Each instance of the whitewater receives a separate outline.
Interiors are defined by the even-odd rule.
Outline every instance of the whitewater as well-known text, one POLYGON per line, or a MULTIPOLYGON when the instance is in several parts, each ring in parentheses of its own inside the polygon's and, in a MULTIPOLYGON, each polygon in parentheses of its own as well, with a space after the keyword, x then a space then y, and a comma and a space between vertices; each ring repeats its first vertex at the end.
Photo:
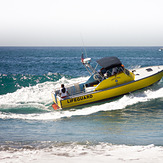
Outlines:
POLYGON ((153 146, 155 145, 141 146, 133 146, 119 145, 115 145, 104 143, 100 143, 96 145, 89 145, 88 143, 84 145, 83 145, 75 143, 68 144, 68 143, 64 145, 54 144, 47 148, 39 149, 32 149, 32 147, 28 147, 16 150, 14 149, 9 149, 5 151, 1 151, 0 155, 0 159, 1 163, 15 162, 20 163, 24 162, 25 163, 31 162, 36 163, 42 163, 46 162, 49 163, 56 162, 65 163, 65 161, 69 163, 74 163, 78 162, 81 163, 86 162, 97 163, 101 162, 106 163, 106 162, 119 163, 125 162, 130 163, 130 162, 135 163, 155 163, 153 162, 161 163, 163 158, 163 147, 153 146))
MULTIPOLYGON (((3 163, 15 162, 20 163, 24 162, 25 163, 31 162, 36 163, 42 163, 46 162, 48 163, 57 162, 64 163, 65 161, 71 163, 80 162, 78 163, 88 162, 97 163, 102 162, 123 163, 121 162, 134 163, 154 163, 152 162, 162 163, 163 157, 163 147, 152 145, 140 146, 116 145, 102 142, 97 144, 92 144, 88 142, 80 144, 76 142, 62 143, 54 142, 48 141, 50 142, 39 142, 39 146, 26 145, 22 145, 18 148, 8 147, 5 145, 1 145, 0 151, 0 162, 3 163), (40 144, 45 144, 49 144, 44 147, 40 147, 40 144)), ((50 95, 51 91, 59 87, 61 83, 66 83, 66 84, 78 82, 82 80, 86 80, 88 77, 83 78, 71 79, 67 79, 64 77, 56 82, 47 82, 33 86, 27 87, 23 87, 19 89, 15 92, 0 96, 0 109, 1 107, 0 118, 3 119, 19 119, 26 120, 49 121, 54 121, 59 120, 63 118, 69 118, 77 116, 85 116, 97 113, 98 112, 105 112, 115 110, 124 109, 128 106, 133 105, 139 103, 143 103, 155 99, 162 98, 163 92, 163 88, 159 88, 158 90, 151 90, 149 89, 144 91, 132 93, 131 94, 122 96, 121 98, 110 102, 109 101, 103 104, 98 104, 94 106, 85 107, 78 109, 71 108, 68 110, 63 110, 55 111, 51 108, 52 100, 50 95), (6 113, 5 110, 9 109, 11 110, 15 108, 22 110, 26 108, 32 108, 36 110, 42 110, 45 112, 35 113, 26 114, 16 113, 6 113)))
POLYGON ((132 93, 128 95, 125 95, 119 99, 112 102, 107 102, 104 104, 100 104, 95 106, 85 107, 85 106, 81 109, 75 109, 71 108, 68 110, 62 110, 56 111, 52 110, 51 106, 52 102, 51 92, 57 88, 59 88, 61 83, 70 84, 75 83, 80 81, 84 81, 89 78, 87 77, 83 77, 72 79, 67 79, 64 77, 59 80, 60 81, 54 82, 47 82, 40 84, 35 85, 37 86, 24 87, 20 89, 13 93, 9 93, 5 95, 0 95, 0 106, 1 110, 9 109, 10 107, 10 110, 14 108, 20 109, 31 107, 40 110, 40 109, 45 111, 47 112, 42 113, 28 114, 10 113, 0 112, 0 118, 5 119, 16 119, 37 120, 56 120, 62 118, 76 116, 84 116, 96 113, 102 111, 107 111, 123 109, 130 105, 133 105, 137 103, 150 101, 150 100, 154 99, 161 98, 163 97, 163 88, 161 88, 157 90, 151 90, 149 89, 145 91, 140 92, 132 93))

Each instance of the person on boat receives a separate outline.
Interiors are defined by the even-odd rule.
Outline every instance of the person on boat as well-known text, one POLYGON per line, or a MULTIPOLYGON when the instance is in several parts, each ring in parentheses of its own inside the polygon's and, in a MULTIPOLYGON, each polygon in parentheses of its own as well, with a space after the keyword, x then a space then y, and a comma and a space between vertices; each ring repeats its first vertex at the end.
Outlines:
POLYGON ((68 89, 64 87, 64 84, 61 84, 61 88, 59 93, 61 98, 66 98, 69 94, 67 90, 68 89))
POLYGON ((103 77, 106 72, 106 69, 102 68, 101 67, 99 74, 100 72, 101 77, 102 75, 103 77))
POLYGON ((118 71, 117 67, 114 67, 112 70, 112 75, 114 75, 118 73, 118 71))

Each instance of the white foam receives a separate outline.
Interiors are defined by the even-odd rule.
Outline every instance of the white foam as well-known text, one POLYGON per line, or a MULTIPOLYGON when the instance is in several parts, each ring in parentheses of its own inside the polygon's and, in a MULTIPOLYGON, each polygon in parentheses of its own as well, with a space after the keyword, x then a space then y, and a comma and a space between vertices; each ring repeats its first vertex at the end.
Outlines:
MULTIPOLYGON (((130 105, 133 105, 140 102, 145 102, 153 99, 162 98, 163 96, 163 88, 158 89, 160 90, 150 91, 152 90, 146 90, 148 91, 134 93, 130 95, 126 95, 119 99, 114 101, 105 103, 106 104, 97 105, 89 107, 84 107, 80 109, 61 110, 57 111, 52 111, 45 113, 26 114, 22 114, 6 113, 0 113, 0 118, 5 119, 18 119, 37 120, 55 120, 66 117, 79 116, 83 115, 88 115, 96 113, 100 111, 107 111, 123 109, 130 105)), ((47 100, 51 100, 51 98, 47 100)), ((46 99, 45 102, 47 102, 46 99)), ((43 105, 42 108, 44 105, 43 103, 43 105)), ((39 99, 38 100, 39 102, 39 99)), ((41 108, 41 105, 40 106, 41 108)))
POLYGON ((74 143, 70 144, 60 146, 56 145, 42 149, 15 149, 17 150, 12 149, 5 151, 1 151, 0 155, 0 159, 1 163, 11 162, 15 162, 19 163, 23 162, 26 163, 30 162, 35 163, 45 163, 43 162, 50 163, 55 162, 66 163, 64 162, 74 163, 78 162, 79 163, 84 163, 82 162, 91 163, 107 162, 115 163, 130 162, 135 163, 139 162, 140 163, 154 163, 152 162, 162 163, 163 157, 163 147, 159 146, 150 145, 144 146, 136 146, 118 145, 114 145, 106 143, 100 143, 97 145, 81 145, 74 143))
POLYGON ((13 108, 24 107, 32 107, 32 105, 35 109, 35 107, 43 109, 46 109, 48 104, 53 102, 52 101, 51 92, 57 88, 59 88, 61 83, 69 84, 70 83, 75 83, 87 79, 87 77, 84 78, 84 77, 72 79, 69 80, 64 77, 62 78, 56 82, 45 82, 40 84, 34 85, 36 86, 23 87, 15 92, 13 93, 9 93, 5 95, 0 95, 0 108, 3 109, 13 108))

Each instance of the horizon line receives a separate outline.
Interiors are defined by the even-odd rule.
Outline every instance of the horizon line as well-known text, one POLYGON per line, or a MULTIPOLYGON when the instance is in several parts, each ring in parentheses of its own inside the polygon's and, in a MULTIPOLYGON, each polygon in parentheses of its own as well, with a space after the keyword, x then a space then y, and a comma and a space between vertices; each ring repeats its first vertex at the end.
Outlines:
MULTIPOLYGON (((0 45, 0 47, 83 47, 83 46, 77 45, 59 45, 55 46, 54 44, 54 46, 48 45, 0 45)), ((110 45, 106 46, 100 45, 91 45, 89 46, 84 46, 85 47, 163 47, 163 46, 157 45, 116 45, 110 46, 112 45, 108 46, 110 45)))

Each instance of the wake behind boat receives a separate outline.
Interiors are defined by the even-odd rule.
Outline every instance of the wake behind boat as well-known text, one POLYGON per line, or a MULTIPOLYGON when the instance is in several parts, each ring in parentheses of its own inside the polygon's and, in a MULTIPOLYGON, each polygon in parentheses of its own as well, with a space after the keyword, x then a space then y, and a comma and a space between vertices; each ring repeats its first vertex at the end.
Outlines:
POLYGON ((60 95, 60 90, 58 89, 53 92, 52 91, 52 96, 54 103, 52 106, 56 110, 60 108, 67 108, 86 104, 100 101, 113 98, 144 88, 149 86, 157 82, 162 79, 163 73, 163 65, 159 66, 153 66, 136 69, 131 70, 127 70, 122 64, 120 60, 116 57, 105 57, 98 60, 97 61, 98 66, 100 66, 100 67, 99 71, 95 71, 97 70, 91 66, 90 61, 91 63, 91 58, 86 58, 84 59, 82 54, 82 58, 81 61, 86 68, 90 74, 90 78, 86 81, 81 83, 77 83, 72 85, 67 85, 66 87, 69 94, 67 97, 61 98, 60 95))

